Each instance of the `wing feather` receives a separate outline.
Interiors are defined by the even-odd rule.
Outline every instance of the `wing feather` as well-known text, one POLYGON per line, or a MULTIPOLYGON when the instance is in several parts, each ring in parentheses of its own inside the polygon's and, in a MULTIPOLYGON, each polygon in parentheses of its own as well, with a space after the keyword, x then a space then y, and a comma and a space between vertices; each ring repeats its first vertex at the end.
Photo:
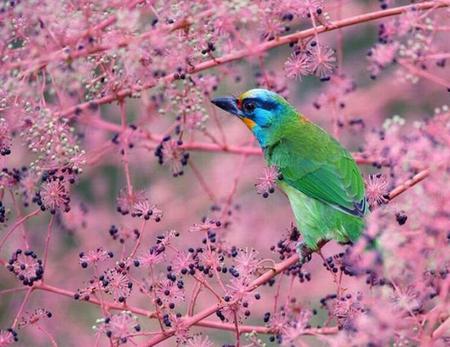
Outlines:
POLYGON ((277 166, 284 178, 285 182, 308 196, 318 200, 348 214, 361 217, 367 213, 367 205, 365 197, 363 180, 359 169, 349 152, 330 136, 318 127, 314 126, 315 136, 288 136, 270 148, 266 155, 270 163, 277 166))

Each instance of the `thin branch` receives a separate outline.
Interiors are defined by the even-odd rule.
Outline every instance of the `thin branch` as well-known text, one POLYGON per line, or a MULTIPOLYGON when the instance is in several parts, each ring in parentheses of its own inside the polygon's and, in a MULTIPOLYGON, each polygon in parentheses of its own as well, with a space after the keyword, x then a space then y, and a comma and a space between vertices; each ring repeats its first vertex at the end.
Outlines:
POLYGON ((20 306, 15 318, 11 327, 14 329, 16 326, 18 322, 20 317, 22 314, 26 304, 28 301, 32 292, 34 289, 34 287, 29 287, 20 306))
MULTIPOLYGON (((288 35, 282 36, 274 40, 262 43, 252 48, 242 50, 232 53, 197 64, 188 72, 192 74, 251 56, 260 55, 266 51, 290 43, 295 43, 300 40, 313 36, 316 32, 321 33, 333 31, 342 28, 401 14, 413 9, 420 11, 427 10, 433 8, 442 8, 450 6, 450 1, 442 1, 438 3, 431 1, 367 13, 344 19, 332 22, 327 26, 322 25, 288 35)), ((149 82, 143 85, 138 85, 120 90, 115 93, 87 102, 76 105, 66 109, 59 113, 59 117, 64 117, 73 116, 76 110, 78 112, 86 109, 91 105, 100 105, 110 103, 116 100, 120 100, 142 91, 165 83, 169 83, 175 80, 176 72, 155 81, 149 82)))
POLYGON ((402 184, 393 189, 388 195, 390 201, 396 197, 410 188, 423 180, 430 175, 430 169, 424 169, 410 179, 406 181, 402 184))
MULTIPOLYGON (((152 311, 148 311, 140 308, 128 305, 126 307, 122 304, 115 303, 111 302, 103 302, 104 307, 108 310, 119 310, 121 311, 125 309, 136 314, 144 316, 150 318, 156 318, 156 313, 152 311)), ((75 292, 70 291, 50 285, 41 283, 34 286, 33 288, 38 290, 42 290, 54 293, 60 295, 69 297, 73 299, 75 292)), ((97 299, 90 298, 87 300, 81 300, 83 301, 100 306, 103 304, 97 299)))
POLYGON ((9 237, 17 228, 18 227, 28 219, 38 214, 38 213, 42 210, 38 209, 34 211, 16 221, 15 223, 9 231, 5 234, 3 236, 0 240, 0 249, 1 249, 6 241, 9 237))
MULTIPOLYGON (((257 288, 266 283, 271 279, 296 264, 299 260, 298 254, 294 254, 286 260, 274 265, 272 269, 268 271, 256 279, 247 287, 246 292, 248 293, 253 291, 257 288)), ((185 317, 182 324, 186 328, 195 325, 200 325, 203 320, 226 306, 236 304, 236 300, 233 301, 217 303, 190 317, 185 317)), ((394 189, 389 195, 391 199, 399 195, 421 181, 429 175, 428 169, 421 172, 394 189)), ((146 346, 153 346, 169 338, 175 334, 175 329, 170 329, 156 336, 147 342, 146 346)), ((233 323, 230 330, 235 331, 235 327, 233 323)))

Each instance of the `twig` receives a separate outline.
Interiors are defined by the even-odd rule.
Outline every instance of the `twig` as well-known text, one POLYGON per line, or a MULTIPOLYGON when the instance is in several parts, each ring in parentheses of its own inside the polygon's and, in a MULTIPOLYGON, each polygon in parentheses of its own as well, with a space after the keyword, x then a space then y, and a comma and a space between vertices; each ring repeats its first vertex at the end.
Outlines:
MULTIPOLYGON (((259 55, 266 51, 286 44, 293 43, 306 38, 313 36, 315 32, 322 33, 331 31, 350 26, 392 16, 399 15, 413 9, 420 11, 426 10, 432 8, 441 8, 450 6, 450 2, 444 1, 437 4, 434 0, 426 2, 367 13, 344 19, 332 22, 327 27, 323 25, 280 37, 274 40, 262 43, 250 49, 245 49, 203 62, 196 65, 188 72, 192 74, 241 59, 250 56, 259 55)), ((152 81, 142 85, 137 85, 133 87, 120 90, 113 94, 107 95, 103 97, 79 104, 66 109, 59 113, 59 117, 66 117, 73 116, 75 111, 79 112, 86 109, 91 105, 98 105, 110 103, 116 100, 120 100, 147 89, 152 88, 163 83, 169 83, 175 80, 176 72, 156 81, 152 81)))
MULTIPOLYGON (((293 265, 295 265, 299 260, 298 254, 294 254, 286 260, 274 265, 274 267, 256 279, 247 287, 246 292, 251 292, 267 282, 274 277, 283 272, 293 265)), ((183 322, 182 323, 185 328, 195 325, 200 325, 203 320, 224 307, 230 305, 236 304, 236 300, 228 302, 222 302, 215 304, 192 316, 183 318, 183 322)), ((392 198, 396 197, 428 176, 427 169, 418 174, 412 179, 405 182, 390 192, 389 196, 392 198)), ((147 342, 146 346, 153 346, 169 338, 175 334, 175 329, 170 329, 161 334, 156 336, 147 342)), ((231 330, 235 330, 234 323, 231 330)), ((217 323, 221 325, 222 327, 222 323, 217 323)))
POLYGON ((0 241, 0 249, 1 249, 6 241, 13 232, 23 223, 29 218, 30 218, 38 214, 38 213, 42 210, 38 209, 34 211, 16 221, 12 228, 4 235, 3 236, 0 241))

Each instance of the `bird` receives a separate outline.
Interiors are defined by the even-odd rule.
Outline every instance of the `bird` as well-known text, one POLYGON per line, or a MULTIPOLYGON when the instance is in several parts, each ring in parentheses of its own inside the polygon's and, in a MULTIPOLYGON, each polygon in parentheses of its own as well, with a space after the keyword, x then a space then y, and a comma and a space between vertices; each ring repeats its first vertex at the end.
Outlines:
POLYGON ((349 151, 327 132, 300 113, 282 96, 272 91, 264 89, 250 89, 238 97, 224 96, 211 99, 212 103, 223 110, 239 118, 255 136, 263 152, 267 164, 276 168, 278 172, 277 186, 287 195, 298 228, 304 239, 296 246, 301 260, 304 261, 331 239, 343 244, 353 243, 358 240, 365 227, 365 217, 369 211, 369 205, 365 195, 365 186, 363 177, 359 168, 349 151))

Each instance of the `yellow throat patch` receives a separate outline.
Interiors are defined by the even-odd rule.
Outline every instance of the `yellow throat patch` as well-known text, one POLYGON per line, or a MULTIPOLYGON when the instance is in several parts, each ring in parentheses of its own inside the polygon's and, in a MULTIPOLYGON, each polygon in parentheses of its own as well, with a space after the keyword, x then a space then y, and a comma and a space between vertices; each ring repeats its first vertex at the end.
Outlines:
POLYGON ((251 131, 256 124, 254 121, 248 118, 241 117, 241 119, 246 125, 251 131))

